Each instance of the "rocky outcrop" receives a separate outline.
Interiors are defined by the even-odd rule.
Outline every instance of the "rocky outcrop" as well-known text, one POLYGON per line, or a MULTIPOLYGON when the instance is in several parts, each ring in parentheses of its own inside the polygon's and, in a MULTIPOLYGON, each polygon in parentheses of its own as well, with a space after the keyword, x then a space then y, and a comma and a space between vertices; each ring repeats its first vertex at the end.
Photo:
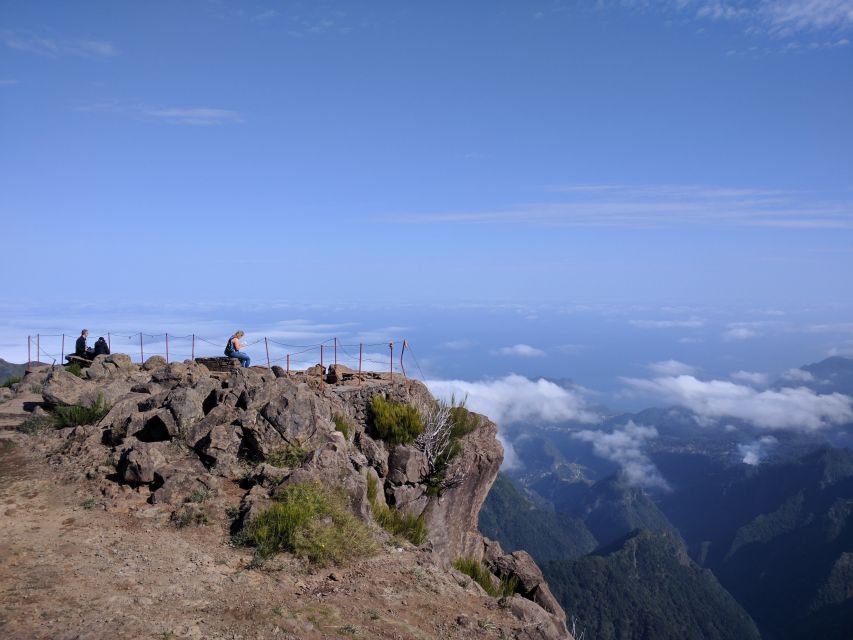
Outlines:
POLYGON ((438 490, 423 451, 413 444, 391 446, 374 436, 368 418, 368 406, 376 395, 413 406, 422 414, 429 412, 436 402, 422 383, 387 374, 359 374, 339 365, 296 373, 256 368, 231 368, 213 372, 198 362, 167 363, 161 357, 151 357, 141 368, 120 354, 97 358, 80 378, 59 367, 44 375, 43 398, 49 406, 90 404, 100 397, 112 407, 98 424, 74 430, 74 446, 63 455, 88 456, 90 473, 98 473, 106 459, 115 461, 113 478, 137 491, 146 491, 150 502, 186 510, 231 486, 243 493, 239 518, 246 523, 269 505, 279 485, 312 480, 345 490, 354 513, 365 519, 372 519, 367 477, 375 479, 380 495, 390 507, 424 519, 428 533, 423 550, 448 571, 454 559, 471 558, 482 562, 498 577, 516 576, 520 593, 505 603, 525 623, 525 638, 567 638, 564 613, 548 588, 540 570, 524 551, 506 555, 498 544, 484 538, 477 530, 478 513, 497 475, 503 456, 496 425, 484 416, 476 416, 477 427, 459 441, 459 453, 452 459, 444 475, 455 480, 438 490), (337 430, 335 420, 348 423, 347 436, 337 430))

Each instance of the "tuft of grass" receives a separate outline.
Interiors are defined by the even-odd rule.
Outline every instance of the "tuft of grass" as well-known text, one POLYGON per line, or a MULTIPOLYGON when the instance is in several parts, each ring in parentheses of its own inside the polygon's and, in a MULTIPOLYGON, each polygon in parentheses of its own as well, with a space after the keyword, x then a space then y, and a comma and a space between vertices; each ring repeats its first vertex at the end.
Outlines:
POLYGON ((21 376, 11 376, 0 385, 0 387, 10 388, 11 389, 13 385, 17 384, 17 383, 21 382, 22 378, 21 376))
POLYGON ((34 394, 41 394, 43 391, 43 384, 34 383, 30 385, 30 392, 34 394))
POLYGON ((7 439, 2 439, 0 442, 0 452, 8 452, 14 449, 17 445, 13 440, 7 439))
POLYGON ((54 426, 54 420, 49 416, 29 416, 23 423, 16 427, 17 431, 30 435, 35 435, 45 430, 54 426))
POLYGON ((245 530, 244 540, 256 547, 256 554, 261 558, 269 557, 278 552, 287 551, 306 558, 316 565, 325 566, 330 564, 341 565, 354 558, 368 555, 374 551, 376 546, 365 525, 352 514, 347 507, 347 499, 343 491, 332 491, 315 482, 304 482, 281 486, 273 498, 277 501, 248 524, 245 530))
POLYGON ((83 509, 88 510, 89 510, 95 507, 96 503, 95 499, 91 498, 89 498, 80 503, 80 505, 83 509))
POLYGON ((349 439, 352 429, 351 425, 345 417, 340 415, 333 416, 333 421, 335 425, 335 429, 340 432, 344 435, 345 439, 349 439))
POLYGON ((390 507, 382 501, 378 500, 377 479, 372 475, 368 475, 368 481, 367 494, 376 522, 391 534, 402 537, 418 547, 426 538, 426 524, 423 519, 390 507))
POLYGON ((414 441, 416 437, 422 433, 424 429, 422 420, 417 410, 412 406, 389 400, 377 395, 373 398, 368 406, 368 421, 375 433, 390 445, 408 444, 414 441))
POLYGON ((76 362, 66 366, 65 369, 67 372, 78 377, 82 377, 82 369, 80 364, 76 362))
POLYGON ((194 512, 186 509, 182 509, 172 513, 170 517, 170 521, 176 528, 183 528, 191 525, 200 526, 209 524, 209 520, 206 514, 202 512, 194 512))
POLYGON ((96 400, 89 406, 79 405, 75 405, 64 407, 57 407, 53 410, 57 425, 59 428, 95 424, 103 418, 109 412, 110 407, 105 401, 102 394, 99 393, 96 400))
POLYGON ((491 572, 479 561, 469 558, 458 558, 452 562, 454 568, 467 575, 480 585, 490 596, 497 598, 507 597, 516 593, 518 586, 518 580, 516 576, 508 577, 501 577, 498 586, 495 586, 491 572))
POLYGON ((195 489, 188 499, 189 502, 199 504, 205 502, 210 496, 210 490, 206 487, 201 487, 196 489, 195 489))
POLYGON ((297 445, 286 445, 286 446, 273 452, 266 458, 266 462, 276 467, 296 468, 301 466, 309 452, 305 449, 297 445))
POLYGON ((357 635, 360 631, 358 627, 352 624, 348 624, 338 629, 338 633, 342 635, 357 635))

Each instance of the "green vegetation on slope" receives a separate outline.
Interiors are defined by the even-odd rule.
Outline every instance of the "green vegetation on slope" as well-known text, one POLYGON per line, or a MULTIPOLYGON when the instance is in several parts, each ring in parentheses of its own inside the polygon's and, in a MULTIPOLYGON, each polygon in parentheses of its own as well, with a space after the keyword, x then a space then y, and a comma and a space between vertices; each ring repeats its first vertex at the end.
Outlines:
POLYGON ((498 540, 506 551, 526 550, 540 565, 552 560, 573 559, 591 551, 597 546, 596 540, 581 521, 568 515, 537 507, 522 494, 505 474, 500 473, 490 491, 480 512, 479 529, 485 536, 498 540))
POLYGON ((569 561, 555 561, 544 567, 549 585, 569 615, 579 619, 579 629, 585 629, 587 637, 601 640, 758 640, 760 636, 754 622, 729 593, 724 590, 710 572, 702 569, 690 560, 680 542, 670 533, 645 532, 634 532, 621 541, 595 554, 569 561))

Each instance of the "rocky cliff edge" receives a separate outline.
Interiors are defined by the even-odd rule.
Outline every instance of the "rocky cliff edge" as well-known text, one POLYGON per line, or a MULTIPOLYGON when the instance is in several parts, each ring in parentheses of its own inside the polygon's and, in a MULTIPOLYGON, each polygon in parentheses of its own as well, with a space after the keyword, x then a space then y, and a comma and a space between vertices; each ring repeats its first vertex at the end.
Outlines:
MULTIPOLYGON (((454 560, 464 558, 480 561, 497 577, 515 579, 517 593, 499 603, 518 620, 512 638, 569 638, 564 613, 532 559, 525 551, 508 554, 477 531, 478 514, 504 459, 495 424, 486 417, 473 414, 477 427, 461 438, 459 453, 452 458, 446 474, 457 479, 437 493, 427 482, 428 468, 423 452, 415 445, 390 446, 371 432, 367 408, 375 396, 412 406, 425 416, 436 402, 422 382, 384 374, 357 375, 340 365, 289 374, 277 367, 212 372, 195 361, 168 364, 156 355, 140 366, 121 353, 99 358, 78 377, 60 367, 39 369, 27 375, 17 388, 40 391, 42 402, 30 403, 36 415, 57 407, 102 403, 110 409, 97 423, 50 432, 62 442, 50 451, 51 464, 75 470, 78 478, 99 482, 104 499, 118 500, 129 490, 146 495, 149 503, 185 511, 212 509, 217 497, 240 493, 240 507, 232 526, 237 531, 269 506, 278 486, 310 480, 345 489, 354 513, 371 523, 372 507, 368 495, 369 476, 381 490, 378 497, 390 507, 423 518, 428 533, 418 552, 469 588, 470 580, 451 567, 454 560), (298 456, 281 465, 281 451, 298 451, 298 456), (350 427, 345 434, 335 426, 342 418, 350 427), (212 498, 201 506, 194 499, 199 493, 212 498)), ((373 527, 376 536, 388 535, 373 527)))

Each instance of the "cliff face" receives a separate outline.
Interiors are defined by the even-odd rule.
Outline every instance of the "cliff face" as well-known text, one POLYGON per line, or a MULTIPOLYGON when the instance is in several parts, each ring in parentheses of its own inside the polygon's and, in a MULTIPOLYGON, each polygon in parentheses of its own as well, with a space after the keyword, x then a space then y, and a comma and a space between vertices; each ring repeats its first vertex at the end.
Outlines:
POLYGON ((30 374, 22 385, 41 384, 46 406, 88 405, 101 400, 112 408, 97 424, 66 430, 64 445, 51 457, 54 464, 80 467, 89 478, 101 476, 116 481, 104 494, 119 493, 122 486, 149 493, 149 502, 182 510, 193 509, 192 497, 200 491, 213 496, 241 490, 240 515, 234 526, 244 525, 270 504, 273 492, 283 484, 312 480, 347 490, 353 512, 370 523, 372 509, 368 495, 368 478, 372 477, 380 489, 377 497, 391 507, 423 518, 428 532, 420 551, 460 581, 466 580, 449 565, 460 557, 482 561, 495 575, 516 578, 518 594, 501 602, 519 621, 518 638, 566 638, 565 616, 533 560, 524 551, 506 555, 498 544, 483 537, 476 528, 480 509, 496 477, 503 457, 494 422, 476 415, 477 427, 459 440, 460 451, 451 461, 446 474, 459 480, 435 496, 427 482, 428 469, 423 453, 413 445, 390 446, 372 433, 367 416, 370 400, 379 395, 427 413, 435 402, 423 383, 385 374, 355 375, 341 367, 288 374, 279 369, 238 369, 227 372, 212 372, 196 362, 167 364, 156 356, 141 366, 133 365, 127 356, 116 354, 99 358, 79 378, 60 368, 30 374), (336 428, 336 419, 351 425, 346 434, 336 428), (282 451, 293 454, 286 464, 281 464, 282 451))

